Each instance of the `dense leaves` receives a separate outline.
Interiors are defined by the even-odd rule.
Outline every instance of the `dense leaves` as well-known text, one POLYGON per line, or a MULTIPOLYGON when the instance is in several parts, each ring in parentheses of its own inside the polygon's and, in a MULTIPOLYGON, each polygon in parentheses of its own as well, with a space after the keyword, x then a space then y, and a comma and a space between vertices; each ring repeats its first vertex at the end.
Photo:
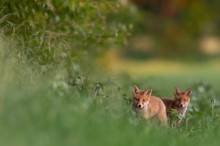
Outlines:
POLYGON ((104 48, 111 45, 122 41, 127 34, 127 27, 119 22, 114 22, 114 20, 108 21, 108 14, 116 12, 121 7, 116 0, 107 1, 95 0, 91 1, 87 0, 34 0, 23 0, 19 1, 13 0, 4 0, 0 2, 0 30, 6 35, 13 36, 19 40, 20 48, 19 52, 29 59, 32 64, 43 65, 50 67, 59 64, 63 64, 67 67, 71 67, 73 63, 77 63, 82 60, 88 52, 90 55, 98 53, 104 48))

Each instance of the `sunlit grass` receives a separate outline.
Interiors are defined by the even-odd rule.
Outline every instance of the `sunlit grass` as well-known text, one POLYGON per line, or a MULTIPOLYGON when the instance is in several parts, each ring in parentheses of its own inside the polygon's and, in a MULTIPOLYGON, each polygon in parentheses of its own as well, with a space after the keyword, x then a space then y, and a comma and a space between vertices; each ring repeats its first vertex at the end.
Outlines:
POLYGON ((99 65, 108 71, 115 73, 124 72, 134 76, 141 75, 160 75, 166 74, 187 75, 192 75, 190 76, 203 75, 208 76, 214 74, 220 73, 220 59, 211 59, 207 61, 198 62, 188 62, 186 59, 186 62, 182 61, 169 60, 163 59, 157 59, 139 60, 124 58, 120 56, 119 52, 113 49, 114 50, 109 51, 106 55, 97 60, 99 65))

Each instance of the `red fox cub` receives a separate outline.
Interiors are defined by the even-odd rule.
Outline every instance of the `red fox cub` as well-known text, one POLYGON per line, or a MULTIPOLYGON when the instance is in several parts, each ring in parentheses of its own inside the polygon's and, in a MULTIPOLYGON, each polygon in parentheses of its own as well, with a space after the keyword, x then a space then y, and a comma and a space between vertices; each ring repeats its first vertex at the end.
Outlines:
POLYGON ((177 88, 175 88, 174 97, 176 98, 172 99, 162 99, 162 100, 164 103, 166 107, 167 115, 169 118, 171 126, 178 126, 180 124, 182 116, 183 117, 184 117, 187 110, 188 105, 190 101, 190 97, 192 93, 192 91, 193 90, 189 89, 185 91, 181 92, 181 90, 177 88), (177 114, 177 120, 173 119, 173 115, 172 110, 176 110, 177 114))
POLYGON ((146 120, 155 116, 157 116, 161 123, 163 123, 166 127, 167 123, 166 108, 164 104, 160 98, 153 96, 151 96, 152 90, 152 89, 143 90, 139 90, 137 86, 134 86, 133 89, 133 98, 132 96, 133 102, 132 107, 134 111, 141 115, 142 117, 146 119, 146 120))

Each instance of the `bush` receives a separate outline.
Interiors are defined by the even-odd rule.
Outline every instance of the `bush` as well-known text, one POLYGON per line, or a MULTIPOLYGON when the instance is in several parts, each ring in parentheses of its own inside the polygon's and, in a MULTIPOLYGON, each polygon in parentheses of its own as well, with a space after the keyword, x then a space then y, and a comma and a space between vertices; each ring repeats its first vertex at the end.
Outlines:
POLYGON ((127 33, 127 26, 119 22, 114 22, 114 20, 108 21, 108 15, 111 13, 115 13, 120 7, 119 3, 115 0, 108 1, 94 0, 92 2, 88 0, 52 0, 54 1, 46 0, 22 0, 18 2, 15 0, 4 0, 0 2, 0 22, 1 32, 8 36, 12 36, 19 41, 19 49, 18 47, 19 54, 24 56, 32 64, 40 65, 47 69, 52 68, 60 64, 71 69, 73 65, 78 63, 83 60, 85 56, 87 57, 98 53, 105 48, 107 48, 111 45, 117 43, 122 42, 127 33))

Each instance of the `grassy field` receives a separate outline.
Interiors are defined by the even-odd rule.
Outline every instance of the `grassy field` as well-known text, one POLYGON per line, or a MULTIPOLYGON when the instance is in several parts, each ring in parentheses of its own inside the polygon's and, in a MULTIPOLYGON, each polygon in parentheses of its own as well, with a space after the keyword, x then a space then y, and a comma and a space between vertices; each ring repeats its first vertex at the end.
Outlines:
POLYGON ((213 70, 213 74, 207 75, 206 73, 197 75, 171 74, 148 74, 140 76, 124 74, 111 75, 99 72, 92 72, 88 78, 77 77, 74 85, 68 85, 61 77, 57 76, 60 71, 56 70, 48 74, 39 74, 31 70, 29 65, 21 64, 17 64, 10 58, 3 58, 0 64, 1 71, 0 74, 0 132, 0 145, 9 146, 35 146, 44 145, 48 146, 71 145, 79 146, 126 145, 161 145, 165 146, 188 145, 212 146, 219 145, 219 137, 220 133, 219 120, 219 97, 220 91, 219 87, 220 79, 217 72, 213 70), (173 97, 174 86, 177 86, 182 89, 191 88, 193 89, 192 101, 185 119, 181 126, 177 128, 163 127, 152 121, 146 121, 135 116, 131 109, 131 92, 133 84, 137 84, 142 89, 152 87, 154 95, 162 97, 173 97))
MULTIPOLYGON (((218 137, 220 133, 219 120, 219 107, 220 81, 218 69, 207 64, 208 70, 204 69, 199 62, 196 69, 192 64, 184 67, 190 71, 185 74, 181 72, 169 72, 165 71, 160 73, 146 72, 138 73, 130 72, 113 74, 97 69, 92 70, 74 78, 73 85, 66 80, 65 71, 58 69, 52 70, 46 73, 42 73, 32 65, 25 61, 17 63, 15 55, 11 50, 16 47, 1 41, 0 60, 0 132, 0 145, 5 146, 43 146, 57 146, 64 145, 87 146, 138 145, 164 145, 162 146, 191 145, 209 146, 219 145, 218 137), (149 87, 153 88, 153 95, 161 97, 173 97, 174 86, 184 90, 188 88, 192 88, 193 92, 191 103, 186 116, 181 126, 177 128, 165 127, 161 126, 154 120, 146 121, 136 116, 131 109, 131 92, 134 84, 138 85, 141 89, 145 89, 149 87), (193 74, 189 72, 193 70, 193 74)), ((132 65, 131 61, 126 63, 132 68, 142 68, 143 66, 132 65)), ((153 68, 154 64, 149 63, 147 67, 153 68)), ((169 66, 164 62, 159 62, 163 66, 169 66)))

